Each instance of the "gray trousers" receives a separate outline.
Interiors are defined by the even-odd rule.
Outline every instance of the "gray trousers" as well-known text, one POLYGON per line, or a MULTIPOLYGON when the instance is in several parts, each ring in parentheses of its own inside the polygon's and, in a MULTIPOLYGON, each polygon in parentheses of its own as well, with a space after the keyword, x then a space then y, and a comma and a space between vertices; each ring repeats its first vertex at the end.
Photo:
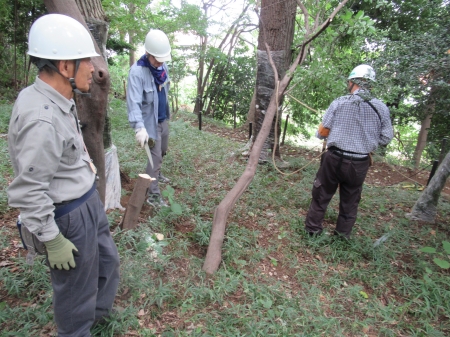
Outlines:
POLYGON ((362 188, 366 175, 370 165, 370 160, 356 161, 342 158, 334 154, 330 150, 323 154, 321 165, 316 175, 312 191, 312 199, 305 222, 305 231, 312 233, 321 233, 323 229, 323 222, 325 213, 328 205, 339 186, 339 193, 340 197, 339 212, 335 232, 349 238, 356 219, 359 202, 361 198, 362 188))
POLYGON ((112 308, 119 282, 119 258, 117 248, 110 234, 109 226, 105 210, 96 190, 89 199, 78 208, 56 220, 61 233, 77 247, 80 256, 75 256, 76 268, 68 271, 50 268, 53 291, 53 299, 54 315, 58 330, 58 337, 81 337, 90 336, 90 329, 94 321, 109 313, 112 308))
POLYGON ((149 189, 149 193, 154 194, 160 194, 160 191, 158 181, 158 177, 161 169, 163 158, 167 151, 168 147, 169 131, 168 124, 168 120, 158 123, 158 138, 160 139, 155 141, 155 146, 150 149, 152 157, 153 163, 153 169, 151 166, 149 160, 147 163, 146 173, 151 177, 156 179, 150 185, 149 189))

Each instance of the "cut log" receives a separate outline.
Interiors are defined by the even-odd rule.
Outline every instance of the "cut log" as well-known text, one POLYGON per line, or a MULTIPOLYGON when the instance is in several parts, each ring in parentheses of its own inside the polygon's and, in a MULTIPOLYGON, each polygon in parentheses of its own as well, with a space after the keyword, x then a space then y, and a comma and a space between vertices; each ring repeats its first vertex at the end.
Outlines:
POLYGON ((155 178, 151 178, 148 174, 139 174, 139 177, 136 183, 133 191, 126 208, 125 213, 120 224, 120 228, 124 230, 132 229, 136 227, 138 218, 145 200, 147 190, 153 180, 157 180, 155 178))

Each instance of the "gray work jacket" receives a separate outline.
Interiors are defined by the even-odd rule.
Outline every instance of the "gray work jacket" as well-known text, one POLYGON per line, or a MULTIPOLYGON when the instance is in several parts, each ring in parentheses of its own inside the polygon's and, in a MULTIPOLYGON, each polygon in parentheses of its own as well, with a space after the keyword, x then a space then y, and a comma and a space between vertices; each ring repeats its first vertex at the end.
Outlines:
POLYGON ((79 198, 91 188, 95 179, 95 175, 89 166, 90 158, 85 149, 79 129, 74 100, 68 100, 49 85, 37 78, 35 83, 21 91, 14 105, 8 132, 8 147, 15 177, 7 189, 9 205, 20 210, 22 223, 43 242, 51 240, 58 235, 59 230, 54 220, 54 204, 79 198))
MULTIPOLYGON (((148 67, 140 66, 139 67, 136 62, 129 70, 127 90, 126 97, 127 101, 128 119, 131 127, 135 130, 141 128, 145 128, 150 138, 157 140, 159 140, 157 131, 158 121, 158 112, 157 108, 159 102, 157 90, 153 75, 148 67)), ((170 119, 170 112, 168 98, 168 94, 170 86, 169 76, 162 90, 165 90, 167 107, 167 119, 170 119)), ((167 66, 164 62, 163 66, 167 73, 168 74, 167 66)))

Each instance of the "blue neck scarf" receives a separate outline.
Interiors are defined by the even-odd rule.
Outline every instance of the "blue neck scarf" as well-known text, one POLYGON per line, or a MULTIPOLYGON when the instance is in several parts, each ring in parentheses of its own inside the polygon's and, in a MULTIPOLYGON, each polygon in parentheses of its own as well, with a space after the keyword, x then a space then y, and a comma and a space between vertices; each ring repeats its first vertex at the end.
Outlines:
POLYGON ((137 61, 137 65, 140 66, 148 67, 150 70, 154 78, 155 82, 155 83, 159 89, 159 91, 161 91, 162 85, 166 82, 167 78, 167 74, 165 69, 161 66, 160 69, 158 69, 151 65, 151 64, 148 59, 148 58, 145 54, 137 61))

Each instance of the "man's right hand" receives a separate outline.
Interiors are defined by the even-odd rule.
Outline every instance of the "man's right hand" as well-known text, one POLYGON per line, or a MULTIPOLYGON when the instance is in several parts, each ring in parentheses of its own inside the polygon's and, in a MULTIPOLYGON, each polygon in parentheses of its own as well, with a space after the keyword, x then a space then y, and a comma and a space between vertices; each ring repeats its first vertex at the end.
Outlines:
POLYGON ((141 147, 144 147, 144 144, 148 141, 149 137, 147 132, 145 128, 140 128, 135 130, 136 132, 135 137, 136 135, 136 140, 141 147))
POLYGON ((329 128, 324 127, 322 123, 320 123, 318 130, 318 134, 322 137, 327 138, 329 136, 330 130, 329 128))
POLYGON ((74 259, 74 255, 79 256, 78 251, 74 244, 69 240, 64 237, 60 232, 57 237, 51 240, 44 243, 46 247, 47 253, 47 257, 51 268, 56 269, 63 270, 61 269, 68 270, 71 268, 75 268, 76 264, 74 259))

